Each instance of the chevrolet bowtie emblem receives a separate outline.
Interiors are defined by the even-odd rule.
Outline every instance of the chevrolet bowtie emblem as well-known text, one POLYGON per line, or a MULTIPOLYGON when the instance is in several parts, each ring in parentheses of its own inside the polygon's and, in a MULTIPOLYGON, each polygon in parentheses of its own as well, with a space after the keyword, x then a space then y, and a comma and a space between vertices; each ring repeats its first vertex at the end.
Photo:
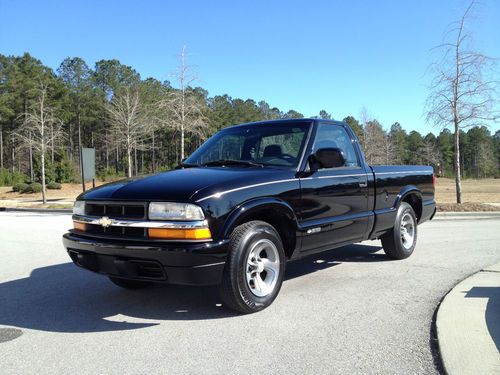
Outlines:
POLYGON ((112 225, 113 221, 113 220, 108 217, 104 216, 105 217, 100 218, 98 224, 105 228, 106 228, 112 225))

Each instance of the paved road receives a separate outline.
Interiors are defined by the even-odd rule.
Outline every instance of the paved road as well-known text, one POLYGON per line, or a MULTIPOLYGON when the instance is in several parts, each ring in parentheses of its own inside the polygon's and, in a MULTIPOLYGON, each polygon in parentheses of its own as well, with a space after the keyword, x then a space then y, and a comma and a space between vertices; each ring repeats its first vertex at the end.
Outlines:
POLYGON ((239 316, 221 307, 215 288, 197 288, 162 286, 140 291, 121 290, 102 277, 74 267, 68 260, 59 237, 70 224, 70 216, 11 213, 0 213, 0 369, 1 374, 86 373, 134 374, 141 373, 282 373, 436 373, 431 334, 431 322, 436 307, 442 297, 460 280, 486 266, 500 261, 500 220, 454 221, 441 220, 421 225, 416 253, 406 261, 390 261, 382 254, 379 241, 350 246, 288 265, 287 277, 279 297, 271 307, 258 314, 239 316))

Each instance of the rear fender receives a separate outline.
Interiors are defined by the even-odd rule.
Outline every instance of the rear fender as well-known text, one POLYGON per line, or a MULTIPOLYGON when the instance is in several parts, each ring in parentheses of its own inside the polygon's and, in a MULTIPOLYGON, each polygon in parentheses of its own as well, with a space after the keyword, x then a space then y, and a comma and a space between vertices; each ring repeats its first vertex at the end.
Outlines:
POLYGON ((407 197, 411 195, 415 195, 417 199, 415 203, 414 210, 419 220, 422 213, 422 202, 423 200, 421 191, 417 187, 413 185, 408 185, 410 186, 406 186, 401 190, 396 198, 393 209, 397 209, 402 201, 405 201, 407 197))

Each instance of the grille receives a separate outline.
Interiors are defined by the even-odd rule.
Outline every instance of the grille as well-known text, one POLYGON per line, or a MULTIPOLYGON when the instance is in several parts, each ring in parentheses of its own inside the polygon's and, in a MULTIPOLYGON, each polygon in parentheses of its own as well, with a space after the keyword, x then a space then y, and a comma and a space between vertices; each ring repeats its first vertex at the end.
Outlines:
POLYGON ((86 224, 85 233, 89 235, 106 236, 120 238, 129 238, 144 239, 147 237, 146 228, 134 227, 128 227, 112 226, 105 228, 99 225, 90 224, 86 224))
POLYGON ((111 218, 118 219, 146 219, 146 203, 130 203, 108 202, 86 202, 85 207, 85 211, 86 215, 95 216, 107 216, 111 218))

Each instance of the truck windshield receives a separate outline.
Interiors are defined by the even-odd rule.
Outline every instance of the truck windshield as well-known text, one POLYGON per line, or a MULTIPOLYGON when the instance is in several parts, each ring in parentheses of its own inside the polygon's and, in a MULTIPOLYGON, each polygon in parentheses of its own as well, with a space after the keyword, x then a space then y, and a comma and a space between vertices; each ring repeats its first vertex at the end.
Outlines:
POLYGON ((289 122, 291 123, 268 124, 257 124, 228 128, 217 133, 209 139, 181 164, 185 166, 241 166, 258 167, 267 166, 296 167, 299 161, 310 126, 309 122, 289 122))

